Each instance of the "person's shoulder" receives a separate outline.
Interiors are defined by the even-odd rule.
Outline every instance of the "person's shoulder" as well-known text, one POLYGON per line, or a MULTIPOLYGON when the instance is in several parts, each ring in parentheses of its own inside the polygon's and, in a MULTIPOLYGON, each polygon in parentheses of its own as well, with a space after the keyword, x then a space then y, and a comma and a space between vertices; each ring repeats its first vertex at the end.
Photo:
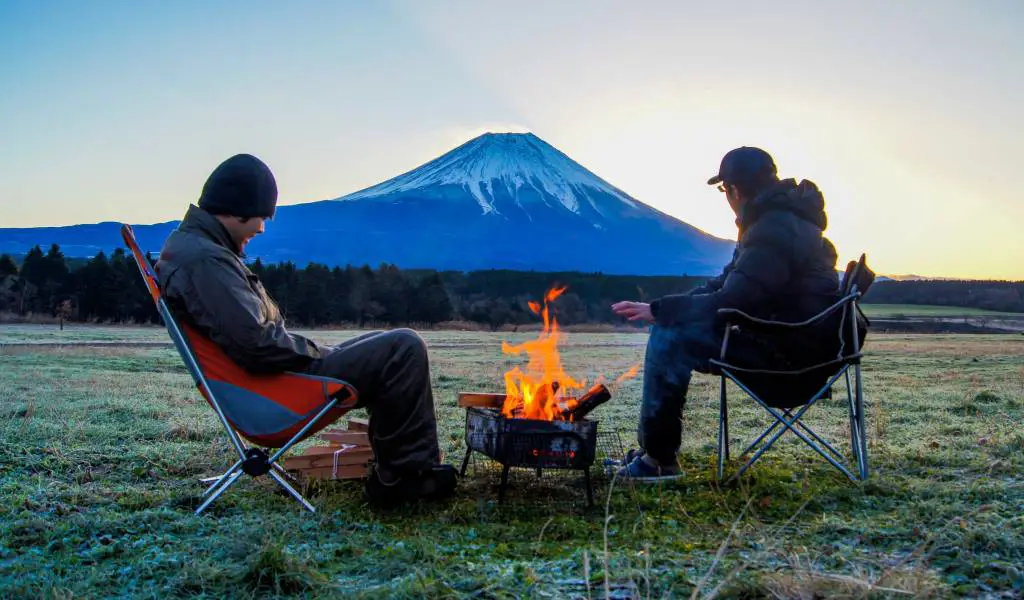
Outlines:
POLYGON ((182 269, 189 270, 220 263, 232 265, 238 261, 231 251, 203 236, 184 231, 176 231, 169 237, 161 256, 161 260, 165 260, 164 254, 167 253, 166 262, 174 265, 174 269, 182 269))
POLYGON ((796 232, 800 225, 800 219, 791 212, 782 208, 769 208, 750 227, 745 237, 747 244, 765 241, 782 241, 791 239, 796 232))

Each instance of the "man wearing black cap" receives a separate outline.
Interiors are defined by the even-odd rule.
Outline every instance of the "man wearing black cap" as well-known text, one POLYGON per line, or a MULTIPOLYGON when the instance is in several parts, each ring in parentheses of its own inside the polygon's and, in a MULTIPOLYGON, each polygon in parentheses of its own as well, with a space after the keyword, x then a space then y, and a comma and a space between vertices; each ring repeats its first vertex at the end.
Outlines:
POLYGON ((247 371, 258 373, 298 371, 347 380, 360 390, 360 401, 370 412, 370 436, 377 463, 366 487, 371 501, 384 506, 422 498, 448 496, 455 488, 454 468, 441 465, 426 346, 421 337, 408 328, 365 334, 334 347, 322 347, 304 337, 287 331, 280 310, 241 258, 248 241, 264 231, 265 221, 274 217, 277 200, 277 186, 269 167, 256 157, 242 153, 226 160, 214 170, 204 185, 198 204, 190 207, 178 228, 166 240, 156 266, 160 286, 171 310, 221 347, 227 355, 247 371))
MULTIPOLYGON (((718 309, 733 308, 764 319, 800 322, 829 307, 835 301, 838 284, 835 247, 822 233, 827 225, 823 196, 812 181, 778 180, 776 165, 767 151, 745 146, 727 153, 722 160, 718 174, 708 180, 708 185, 717 185, 737 216, 738 240, 732 259, 721 274, 686 294, 665 296, 649 303, 623 301, 613 305, 613 310, 625 318, 653 323, 646 352, 639 432, 640 450, 630 451, 620 475, 639 481, 658 481, 681 476, 677 461, 682 431, 682 412, 692 371, 707 372, 709 359, 718 357, 722 342, 722 327, 715 322, 718 309)), ((831 323, 825 323, 802 339, 787 339, 785 348, 745 335, 730 336, 728 361, 750 368, 781 368, 828 347, 835 330, 831 323)))

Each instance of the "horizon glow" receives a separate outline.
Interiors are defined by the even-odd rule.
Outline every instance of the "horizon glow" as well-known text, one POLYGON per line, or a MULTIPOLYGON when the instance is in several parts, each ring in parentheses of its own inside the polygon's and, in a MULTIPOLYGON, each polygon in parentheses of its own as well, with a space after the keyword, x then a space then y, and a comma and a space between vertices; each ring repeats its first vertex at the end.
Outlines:
POLYGON ((237 151, 257 154, 275 170, 283 205, 341 197, 411 170, 485 131, 531 131, 633 198, 720 237, 735 239, 734 218, 718 191, 704 184, 730 147, 756 144, 772 153, 783 177, 814 180, 825 194, 831 225, 826 233, 840 250, 840 266, 864 250, 878 273, 1024 280, 1024 208, 1014 181, 1021 159, 1024 5, 1008 1, 823 4, 809 1, 696 7, 667 2, 628 6, 609 1, 497 4, 452 1, 442 7, 408 1, 365 4, 319 1, 287 6, 267 1, 93 3, 16 1, 0 4, 0 83, 0 227, 36 227, 117 220, 143 224, 179 219, 217 163, 237 151))

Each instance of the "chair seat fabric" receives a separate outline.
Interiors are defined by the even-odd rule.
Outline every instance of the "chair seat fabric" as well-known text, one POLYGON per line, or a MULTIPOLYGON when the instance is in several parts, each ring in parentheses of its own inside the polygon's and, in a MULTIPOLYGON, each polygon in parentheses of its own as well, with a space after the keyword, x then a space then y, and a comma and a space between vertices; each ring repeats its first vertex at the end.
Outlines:
MULTIPOLYGON (((253 443, 267 447, 279 447, 285 443, 329 402, 332 396, 346 390, 346 385, 335 380, 311 375, 291 373, 273 374, 252 374, 241 368, 224 353, 222 349, 191 326, 183 324, 182 329, 207 382, 231 425, 241 434, 253 443)), ((336 416, 330 414, 305 435, 312 435, 341 416, 345 412, 342 408, 336 416)))

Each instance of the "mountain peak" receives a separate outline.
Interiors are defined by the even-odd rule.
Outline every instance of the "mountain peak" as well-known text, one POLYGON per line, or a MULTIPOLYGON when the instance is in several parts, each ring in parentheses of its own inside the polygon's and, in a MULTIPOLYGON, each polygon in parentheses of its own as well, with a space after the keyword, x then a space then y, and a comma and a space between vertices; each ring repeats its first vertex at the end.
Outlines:
POLYGON ((533 190, 529 197, 552 198, 568 211, 579 214, 584 203, 602 213, 593 197, 601 195, 610 195, 630 207, 636 207, 635 200, 574 161, 566 155, 532 133, 500 133, 488 132, 470 140, 437 158, 388 181, 337 199, 343 201, 368 199, 435 186, 458 186, 468 191, 480 206, 483 214, 501 214, 495 202, 496 192, 501 191, 519 201, 521 190, 533 190))

